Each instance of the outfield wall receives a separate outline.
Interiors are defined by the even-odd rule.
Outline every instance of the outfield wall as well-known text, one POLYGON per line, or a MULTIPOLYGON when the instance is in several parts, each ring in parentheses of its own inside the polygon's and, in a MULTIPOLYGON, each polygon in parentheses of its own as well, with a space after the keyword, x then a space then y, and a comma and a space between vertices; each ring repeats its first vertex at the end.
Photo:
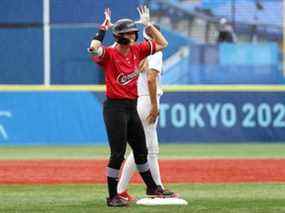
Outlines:
MULTIPOLYGON (((280 142, 285 141, 285 87, 239 86, 188 86, 176 88, 168 86, 161 100, 159 124, 159 135, 161 143, 180 142, 186 143, 199 142, 280 142)), ((0 145, 61 145, 84 144, 107 144, 107 139, 102 116, 102 103, 104 99, 104 87, 76 87, 72 86, 44 87, 23 86, 17 87, 1 86, 0 91, 0 145)))
POLYGON ((272 142, 285 140, 285 92, 239 91, 203 91, 205 92, 194 91, 190 92, 174 92, 166 93, 162 100, 160 110, 160 115, 159 130, 160 140, 164 142, 171 142, 175 141, 188 143, 189 142, 272 142))

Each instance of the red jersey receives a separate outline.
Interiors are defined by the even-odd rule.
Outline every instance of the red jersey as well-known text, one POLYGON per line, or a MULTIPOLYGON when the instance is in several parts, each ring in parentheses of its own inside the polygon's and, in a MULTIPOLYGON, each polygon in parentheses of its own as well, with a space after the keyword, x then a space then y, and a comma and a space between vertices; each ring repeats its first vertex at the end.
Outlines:
POLYGON ((103 47, 103 52, 102 56, 92 56, 93 61, 97 63, 102 66, 105 73, 106 91, 106 97, 113 99, 135 99, 138 97, 137 90, 137 81, 139 73, 138 66, 141 60, 154 53, 156 49, 156 43, 153 41, 146 41, 136 44, 130 45, 130 49, 126 55, 124 55, 114 46, 107 47, 103 47))

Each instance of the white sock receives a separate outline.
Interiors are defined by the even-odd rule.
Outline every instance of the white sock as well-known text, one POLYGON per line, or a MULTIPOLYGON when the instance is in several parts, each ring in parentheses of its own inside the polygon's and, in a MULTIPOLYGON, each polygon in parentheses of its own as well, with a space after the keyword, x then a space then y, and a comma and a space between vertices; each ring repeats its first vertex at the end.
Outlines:
POLYGON ((158 155, 154 153, 149 153, 148 156, 148 161, 151 173, 154 180, 157 185, 159 185, 164 189, 161 179, 160 174, 160 172, 158 160, 158 155))
POLYGON ((121 176, 118 183, 117 188, 117 192, 120 193, 125 192, 123 191, 127 190, 128 185, 133 175, 136 170, 136 165, 134 159, 133 153, 131 152, 128 156, 124 164, 121 174, 121 176))

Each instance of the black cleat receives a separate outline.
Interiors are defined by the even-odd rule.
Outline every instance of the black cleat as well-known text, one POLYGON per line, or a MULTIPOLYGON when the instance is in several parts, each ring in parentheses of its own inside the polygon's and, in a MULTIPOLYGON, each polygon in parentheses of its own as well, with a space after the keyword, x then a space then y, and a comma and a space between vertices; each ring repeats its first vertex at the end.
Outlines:
POLYGON ((112 198, 107 198, 106 203, 107 201, 107 206, 112 207, 124 207, 128 206, 128 201, 125 200, 118 195, 117 195, 112 198))
POLYGON ((153 190, 149 188, 147 188, 146 193, 147 196, 155 198, 155 197, 160 198, 175 198, 179 197, 178 194, 175 193, 171 191, 166 189, 162 189, 162 188, 163 187, 159 186, 154 190, 153 190))

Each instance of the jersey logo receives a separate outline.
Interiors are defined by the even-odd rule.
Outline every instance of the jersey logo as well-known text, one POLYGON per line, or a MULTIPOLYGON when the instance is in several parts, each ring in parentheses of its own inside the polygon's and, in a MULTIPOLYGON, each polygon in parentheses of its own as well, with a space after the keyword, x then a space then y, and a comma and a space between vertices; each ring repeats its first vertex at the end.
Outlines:
POLYGON ((128 74, 120 73, 117 78, 117 82, 122 85, 126 85, 127 84, 133 80, 138 77, 139 73, 140 73, 139 70, 137 70, 132 73, 128 74))

